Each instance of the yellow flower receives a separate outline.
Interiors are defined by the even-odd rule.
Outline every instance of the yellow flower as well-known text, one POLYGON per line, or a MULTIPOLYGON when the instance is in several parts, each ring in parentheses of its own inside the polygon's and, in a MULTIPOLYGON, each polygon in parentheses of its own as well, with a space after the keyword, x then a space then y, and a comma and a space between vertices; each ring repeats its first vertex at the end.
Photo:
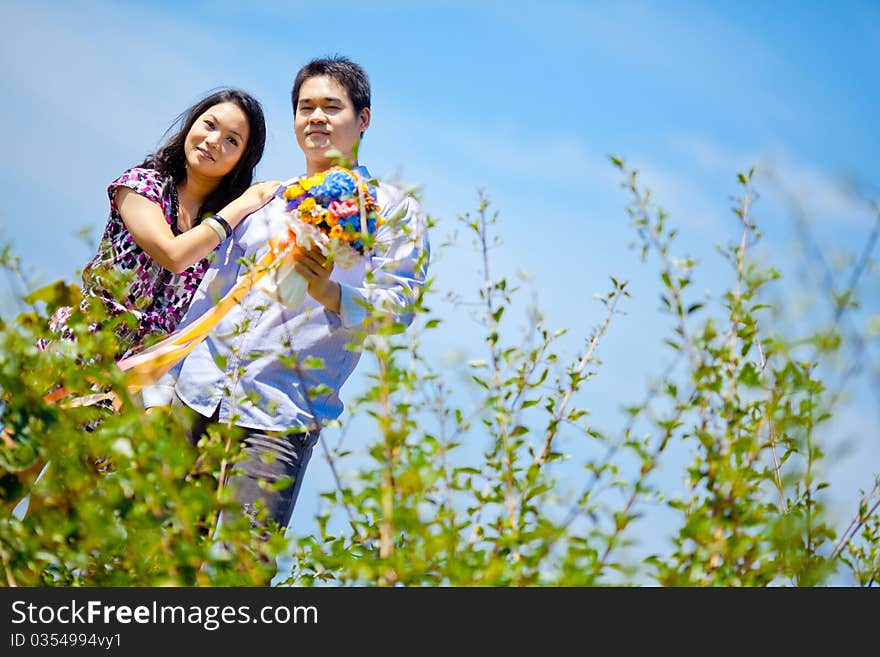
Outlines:
POLYGON ((284 194, 284 198, 291 200, 297 198, 306 192, 298 183, 294 183, 294 184, 287 188, 284 194))
POLYGON ((330 229, 329 237, 338 239, 343 237, 344 233, 343 227, 337 224, 330 229))
POLYGON ((311 197, 304 200, 299 206, 299 210, 301 214, 311 213, 316 207, 316 203, 315 198, 311 197))
POLYGON ((308 190, 314 186, 319 185, 323 182, 324 178, 324 173, 322 172, 309 177, 304 178, 299 181, 299 184, 304 190, 308 190))

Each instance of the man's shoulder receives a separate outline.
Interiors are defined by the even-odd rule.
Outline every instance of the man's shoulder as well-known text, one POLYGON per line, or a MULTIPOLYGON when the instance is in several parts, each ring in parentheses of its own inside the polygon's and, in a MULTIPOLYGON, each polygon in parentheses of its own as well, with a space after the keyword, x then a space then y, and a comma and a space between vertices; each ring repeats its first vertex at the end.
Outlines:
POLYGON ((233 232, 235 240, 247 251, 248 244, 256 245, 267 240, 273 231, 280 230, 284 223, 286 216, 286 200, 274 195, 265 205, 245 217, 236 227, 233 232))
POLYGON ((396 214, 402 211, 408 214, 416 214, 420 213, 421 207, 419 202, 413 194, 413 193, 393 184, 382 181, 378 181, 377 201, 383 214, 388 214, 389 211, 394 210, 396 214))

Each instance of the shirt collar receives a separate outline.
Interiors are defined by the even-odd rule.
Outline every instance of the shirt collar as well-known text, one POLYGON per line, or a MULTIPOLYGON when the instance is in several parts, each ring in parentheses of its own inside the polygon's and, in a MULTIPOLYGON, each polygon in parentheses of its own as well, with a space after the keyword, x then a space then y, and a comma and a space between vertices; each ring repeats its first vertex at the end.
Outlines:
MULTIPOLYGON (((359 165, 351 170, 352 172, 368 180, 373 179, 365 165, 359 165)), ((301 177, 305 177, 307 174, 303 173, 301 176, 295 177, 285 181, 276 193, 280 197, 282 196, 284 187, 288 186, 301 177)))

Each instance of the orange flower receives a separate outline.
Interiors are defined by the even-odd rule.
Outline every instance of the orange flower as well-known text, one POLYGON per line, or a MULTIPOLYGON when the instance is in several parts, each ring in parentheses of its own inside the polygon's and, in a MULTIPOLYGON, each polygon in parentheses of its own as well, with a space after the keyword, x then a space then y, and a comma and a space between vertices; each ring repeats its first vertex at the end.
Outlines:
POLYGON ((338 239, 343 238, 345 232, 341 225, 335 224, 331 229, 329 234, 330 238, 334 238, 338 239))
POLYGON ((323 219, 325 223, 326 222, 328 226, 333 227, 337 226, 338 222, 338 217, 329 210, 324 213, 323 219))
POLYGON ((299 209, 300 219, 306 223, 316 225, 320 223, 323 218, 324 210, 320 205, 319 207, 313 197, 309 197, 300 204, 299 209))

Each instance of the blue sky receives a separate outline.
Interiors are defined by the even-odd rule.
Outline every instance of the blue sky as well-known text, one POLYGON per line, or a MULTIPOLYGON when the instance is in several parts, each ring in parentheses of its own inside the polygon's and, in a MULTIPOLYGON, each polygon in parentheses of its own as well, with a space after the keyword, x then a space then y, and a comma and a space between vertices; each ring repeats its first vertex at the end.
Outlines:
MULTIPOLYGON (((440 221, 432 237, 437 245, 455 226, 455 216, 474 208, 477 188, 484 188, 501 214, 502 249, 496 252, 497 275, 530 271, 549 325, 572 331, 564 344, 572 354, 602 314, 592 295, 607 289, 608 275, 630 280, 633 297, 602 346, 603 371, 585 402, 602 428, 619 427, 619 406, 638 399, 648 377, 662 372, 667 353, 643 338, 644 328, 669 324, 658 312, 656 275, 628 246, 634 236, 623 211, 626 199, 606 155, 615 153, 637 168, 682 231, 680 252, 700 258, 700 287, 720 291, 727 270, 713 247, 737 234, 729 197, 737 192, 734 174, 753 165, 771 166, 808 209, 817 237, 830 253, 859 248, 871 227, 871 212, 840 187, 847 180, 880 197, 880 132, 876 128, 880 99, 880 5, 868 2, 619 2, 338 2, 325 4, 293 2, 6 2, 0 7, 0 134, 8 154, 0 163, 0 235, 12 242, 39 282, 71 277, 88 261, 107 216, 106 184, 153 150, 176 115, 210 89, 221 86, 243 87, 263 101, 268 123, 268 144, 257 178, 285 178, 302 173, 303 161, 292 134, 289 89, 298 67, 315 56, 341 52, 364 65, 373 85, 373 122, 362 147, 362 161, 377 175, 423 185, 424 207, 440 221), (73 235, 90 225, 92 245, 73 235)), ((868 484, 880 461, 877 426, 876 402, 860 379, 852 384, 852 399, 834 426, 835 441, 853 437, 851 451, 830 466, 829 475, 843 501, 868 484)), ((792 221, 776 187, 761 177, 755 216, 767 236, 760 249, 796 281, 814 284, 797 266, 792 221)), ((447 252, 431 267, 441 289, 476 291, 477 261, 463 248, 447 252)), ((309 531, 319 491, 331 487, 327 467, 316 457, 294 518, 298 530, 309 531)), ((433 353, 480 358, 468 320, 453 317, 433 353)), ((857 322, 877 312, 877 272, 864 277, 861 291, 868 302, 857 322)), ((11 308, 9 286, 0 289, 0 307, 11 308)), ((342 392, 354 395, 360 384, 360 370, 342 392)))

